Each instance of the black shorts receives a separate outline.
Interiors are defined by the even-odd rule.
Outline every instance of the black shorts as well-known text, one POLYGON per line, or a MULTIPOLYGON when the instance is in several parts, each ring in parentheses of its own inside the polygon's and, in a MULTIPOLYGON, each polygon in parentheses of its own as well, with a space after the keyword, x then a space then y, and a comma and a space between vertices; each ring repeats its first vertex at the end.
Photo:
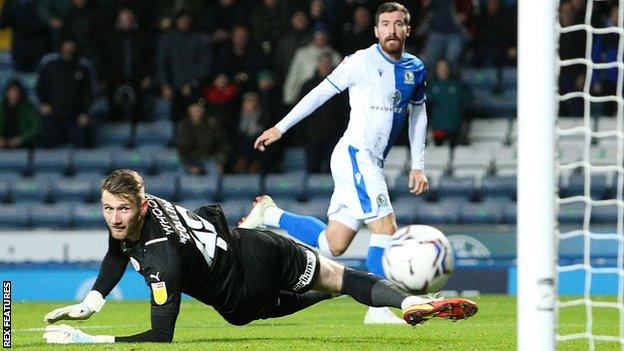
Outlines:
POLYGON ((320 267, 318 253, 311 249, 288 238, 269 231, 236 228, 240 236, 240 248, 238 258, 239 274, 243 275, 238 302, 234 310, 220 313, 230 323, 237 325, 243 325, 260 318, 277 305, 280 291, 287 291, 297 293, 304 293, 312 288, 318 279, 320 267))

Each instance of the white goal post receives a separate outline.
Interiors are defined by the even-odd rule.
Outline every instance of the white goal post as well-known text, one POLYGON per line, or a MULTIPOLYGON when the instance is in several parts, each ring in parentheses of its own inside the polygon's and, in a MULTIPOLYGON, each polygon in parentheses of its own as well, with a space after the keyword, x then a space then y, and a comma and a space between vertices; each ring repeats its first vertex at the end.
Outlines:
POLYGON ((518 0, 518 190, 517 247, 518 285, 517 301, 518 331, 517 336, 518 350, 524 351, 555 350, 555 268, 556 264, 555 235, 555 127, 557 94, 555 78, 557 0, 518 0))

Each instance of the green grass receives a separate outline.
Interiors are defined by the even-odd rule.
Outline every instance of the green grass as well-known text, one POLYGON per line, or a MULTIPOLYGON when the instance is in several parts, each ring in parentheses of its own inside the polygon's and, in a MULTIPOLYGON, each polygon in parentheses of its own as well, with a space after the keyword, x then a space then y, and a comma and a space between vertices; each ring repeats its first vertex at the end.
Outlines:
MULTIPOLYGON (((291 316, 278 319, 257 321, 243 327, 230 326, 211 308, 195 301, 183 301, 172 345, 139 344, 86 345, 46 345, 42 337, 44 324, 41 317, 51 309, 61 306, 66 302, 13 302, 13 347, 22 350, 78 350, 89 349, 126 350, 348 350, 489 350, 516 350, 516 297, 501 295, 483 295, 473 299, 479 306, 479 313, 470 319, 453 323, 447 320, 432 320, 417 328, 406 325, 382 326, 364 325, 362 321, 366 308, 349 298, 340 298, 322 303, 291 316)), ((128 301, 124 302, 108 302, 104 309, 87 321, 66 323, 92 334, 128 335, 141 332, 149 328, 149 302, 128 301)), ((566 332, 575 332, 585 327, 585 314, 573 309, 564 309, 562 317, 573 319, 565 324, 566 332)), ((611 311, 595 320, 597 330, 608 332, 617 331, 618 320, 617 311, 611 311)), ((586 340, 561 343, 560 350, 588 350, 586 340)), ((620 350, 618 343, 597 343, 597 350, 620 350)))

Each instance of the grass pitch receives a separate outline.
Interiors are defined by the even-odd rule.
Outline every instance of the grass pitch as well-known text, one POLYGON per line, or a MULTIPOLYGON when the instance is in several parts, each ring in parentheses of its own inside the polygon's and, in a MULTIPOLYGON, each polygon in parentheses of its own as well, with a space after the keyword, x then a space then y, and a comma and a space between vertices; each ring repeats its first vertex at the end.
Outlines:
MULTIPOLYGON (((479 312, 468 320, 453 323, 447 320, 434 319, 421 326, 395 325, 386 326, 366 325, 362 323, 366 308, 346 296, 321 303, 294 315, 278 319, 257 321, 243 327, 230 326, 210 307, 194 301, 183 301, 177 323, 173 344, 53 345, 46 345, 42 337, 44 324, 41 317, 51 309, 64 305, 68 302, 14 302, 12 314, 13 347, 20 350, 81 350, 96 349, 119 350, 352 350, 516 350, 516 297, 501 295, 484 295, 473 298, 479 306, 479 312)), ((149 329, 149 301, 135 301, 107 302, 104 309, 89 320, 77 322, 65 322, 90 334, 129 335, 149 329)), ((584 312, 577 320, 580 311, 564 310, 561 316, 572 318, 565 325, 569 332, 574 332, 585 327, 584 312)), ((610 316, 602 316, 596 328, 609 329, 618 324, 617 311, 610 316)), ((570 341, 560 345, 560 350, 588 350, 587 341, 570 341)), ((620 343, 598 343, 596 350, 620 350, 620 343)))

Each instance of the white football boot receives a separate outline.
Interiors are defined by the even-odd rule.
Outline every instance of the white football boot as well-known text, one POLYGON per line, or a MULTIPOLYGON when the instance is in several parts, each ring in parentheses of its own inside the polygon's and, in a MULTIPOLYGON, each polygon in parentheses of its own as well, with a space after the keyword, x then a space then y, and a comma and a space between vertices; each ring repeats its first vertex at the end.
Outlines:
POLYGON ((264 222, 264 214, 267 208, 272 207, 276 207, 275 203, 271 197, 266 195, 256 197, 255 201, 253 205, 252 209, 247 216, 243 217, 241 221, 238 223, 238 227, 246 229, 267 228, 264 222))
POLYGON ((369 307, 364 319, 364 324, 403 324, 407 323, 401 318, 397 316, 387 307, 369 307))

